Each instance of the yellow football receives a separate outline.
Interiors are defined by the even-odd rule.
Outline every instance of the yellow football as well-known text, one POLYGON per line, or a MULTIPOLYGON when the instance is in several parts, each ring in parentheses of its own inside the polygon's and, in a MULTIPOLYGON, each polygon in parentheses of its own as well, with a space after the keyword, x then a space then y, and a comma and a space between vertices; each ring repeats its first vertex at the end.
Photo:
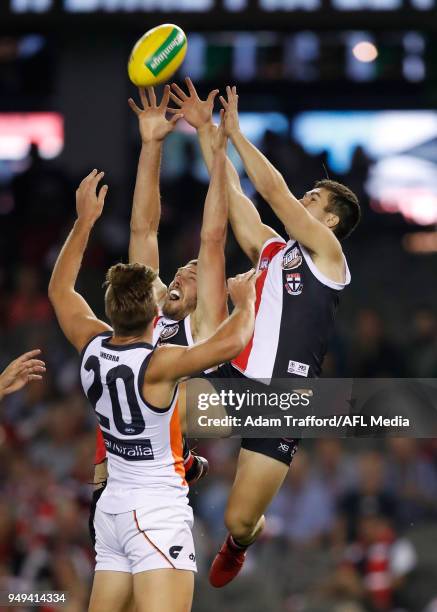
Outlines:
POLYGON ((128 61, 128 75, 134 85, 144 87, 153 86, 168 81, 180 66, 185 58, 187 47, 187 37, 181 28, 172 24, 163 24, 148 31, 137 41, 133 48, 128 61))

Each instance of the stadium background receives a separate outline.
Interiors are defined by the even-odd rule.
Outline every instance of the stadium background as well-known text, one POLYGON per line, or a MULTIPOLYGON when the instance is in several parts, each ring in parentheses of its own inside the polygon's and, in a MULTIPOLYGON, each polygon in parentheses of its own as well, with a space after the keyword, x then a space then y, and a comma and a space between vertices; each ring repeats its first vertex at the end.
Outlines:
MULTIPOLYGON (((435 377, 437 372, 436 233, 437 212, 436 9, 434 0, 258 0, 188 0, 157 3, 152 1, 66 0, 4 0, 0 8, 0 367, 28 348, 41 347, 49 369, 45 381, 11 397, 0 410, 0 589, 67 589, 71 594, 68 612, 85 611, 94 561, 86 529, 94 448, 94 418, 78 387, 77 358, 61 335, 48 302, 46 288, 53 262, 74 216, 74 187, 92 167, 104 168, 110 191, 104 213, 89 244, 79 288, 100 315, 104 269, 120 259, 126 261, 130 210, 139 144, 136 122, 127 105, 127 98, 135 93, 125 74, 130 45, 149 27, 171 20, 186 28, 190 52, 178 78, 190 74, 203 94, 213 87, 238 84, 243 127, 284 174, 292 190, 299 195, 326 173, 343 181, 359 193, 364 214, 361 226, 345 246, 354 281, 342 298, 336 335, 325 363, 325 376, 435 377), (362 63, 353 54, 356 43, 371 41, 380 53, 374 62, 362 63)), ((289 476, 270 511, 266 534, 250 553, 244 573, 226 590, 211 590, 206 581, 207 567, 224 535, 223 510, 233 473, 238 444, 230 441, 204 441, 197 447, 211 462, 211 475, 192 493, 199 570, 194 611, 271 612, 434 612, 437 608, 437 444, 435 440, 360 440, 304 441, 289 476)), ((162 174, 163 213, 160 236, 162 277, 169 282, 176 267, 197 254, 201 210, 207 184, 194 133, 183 123, 165 144, 162 174)), ((248 263, 230 238, 227 257, 229 274, 247 269, 248 263)), ((280 230, 265 205, 257 199, 263 218, 280 230)))

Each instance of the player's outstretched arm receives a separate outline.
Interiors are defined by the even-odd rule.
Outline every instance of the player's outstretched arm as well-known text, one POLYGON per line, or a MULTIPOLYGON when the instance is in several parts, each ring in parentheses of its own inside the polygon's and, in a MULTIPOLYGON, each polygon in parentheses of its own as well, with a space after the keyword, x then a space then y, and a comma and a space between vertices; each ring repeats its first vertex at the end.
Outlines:
POLYGON ((225 250, 228 216, 228 194, 226 176, 226 155, 227 139, 222 125, 217 132, 213 165, 209 187, 205 202, 201 232, 200 236, 201 240, 197 266, 197 305, 192 319, 194 326, 196 339, 200 340, 210 337, 227 316, 227 295, 225 269, 225 250))
MULTIPOLYGON (((263 244, 272 237, 278 237, 277 233, 270 227, 262 223, 260 216, 255 206, 243 192, 238 174, 228 157, 226 165, 228 184, 229 206, 229 218, 233 231, 240 246, 255 266, 263 244)), ((173 91, 169 95, 179 108, 168 110, 174 113, 183 112, 185 120, 197 130, 202 153, 209 172, 211 174, 214 158, 213 145, 217 129, 213 122, 212 117, 214 102, 219 90, 214 90, 209 93, 207 100, 201 100, 191 80, 185 78, 188 94, 181 89, 177 84, 172 84, 173 91)))
POLYGON ((96 191, 98 184, 105 174, 94 169, 81 183, 76 193, 76 201, 77 219, 57 259, 49 285, 49 297, 54 308, 60 327, 67 338, 79 352, 93 336, 111 329, 107 324, 97 319, 91 308, 80 294, 75 290, 75 286, 90 233, 95 223, 102 213, 104 202, 108 189, 107 185, 103 185, 97 195, 96 191))
POLYGON ((0 401, 5 396, 22 389, 25 385, 32 381, 41 380, 43 374, 46 370, 44 362, 37 358, 41 352, 39 348, 25 353, 11 362, 0 375, 0 401))
MULTIPOLYGON (((132 98, 128 99, 129 105, 138 118, 142 145, 139 159, 134 193, 130 227, 129 262, 147 265, 159 273, 159 263, 158 232, 161 210, 159 179, 163 140, 174 128, 177 121, 183 114, 177 113, 169 122, 166 118, 166 110, 169 98, 169 86, 165 86, 162 102, 158 105, 153 87, 139 90, 142 108, 138 107, 132 98)), ((156 297, 158 302, 164 297, 166 287, 158 276, 155 282, 156 297)))
POLYGON ((156 350, 148 368, 145 382, 168 385, 173 384, 219 364, 232 360, 245 348, 253 333, 255 317, 255 283, 258 275, 252 270, 228 280, 228 288, 230 296, 234 304, 234 309, 231 315, 223 322, 215 333, 209 338, 189 347, 166 345, 160 347, 156 350))
POLYGON ((312 216, 290 191, 282 175, 254 145, 244 136, 239 127, 238 114, 238 96, 235 88, 227 86, 227 99, 220 97, 221 102, 225 110, 225 126, 226 132, 240 155, 248 175, 256 189, 270 206, 285 227, 288 233, 314 253, 336 259, 342 257, 341 247, 334 233, 312 216))

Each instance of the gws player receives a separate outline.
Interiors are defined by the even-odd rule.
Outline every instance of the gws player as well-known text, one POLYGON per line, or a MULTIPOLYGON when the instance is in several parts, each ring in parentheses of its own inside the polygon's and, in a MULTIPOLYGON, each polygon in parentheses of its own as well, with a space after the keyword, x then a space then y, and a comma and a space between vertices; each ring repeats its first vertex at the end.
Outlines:
MULTIPOLYGON (((81 380, 85 393, 96 411, 107 442, 109 475, 107 485, 97 505, 95 521, 97 562, 89 610, 93 612, 120 612, 126 609, 133 588, 136 612, 187 612, 191 609, 195 555, 191 532, 192 512, 188 504, 183 466, 179 459, 181 448, 179 420, 175 414, 179 382, 190 375, 217 365, 236 356, 248 341, 253 331, 254 319, 255 279, 253 271, 229 281, 228 286, 235 308, 232 314, 209 339, 188 347, 165 345, 154 348, 152 344, 153 322, 158 310, 153 290, 156 274, 151 268, 138 264, 116 264, 107 273, 105 309, 112 327, 97 319, 88 304, 74 289, 91 229, 101 213, 107 189, 104 185, 97 196, 96 189, 103 174, 93 171, 81 184, 77 192, 77 220, 57 260, 49 286, 49 294, 61 327, 67 338, 81 354, 81 380)), ((222 164, 224 169, 225 155, 223 151, 222 164)))
MULTIPOLYGON (((350 282, 350 275, 340 242, 352 232, 361 217, 357 197, 345 186, 329 180, 320 181, 299 200, 289 190, 282 176, 258 150, 244 137, 239 128, 236 89, 227 88, 227 100, 220 98, 225 109, 225 128, 244 164, 247 173, 255 187, 282 222, 289 237, 288 242, 263 223, 253 203, 243 194, 237 173, 229 160, 227 164, 229 191, 229 218, 237 241, 261 274, 257 282, 256 321, 254 335, 242 353, 230 365, 219 369, 213 376, 243 376, 268 381, 274 378, 319 376, 329 337, 332 331, 340 291, 350 282)), ((244 561, 246 548, 257 538, 264 526, 264 513, 283 482, 297 447, 297 441, 292 440, 243 438, 235 479, 226 510, 225 522, 230 534, 214 562, 210 574, 210 582, 217 587, 225 585, 236 576, 244 561)), ((212 121, 212 105, 200 100, 191 81, 187 78, 188 94, 176 85, 172 85, 174 92, 171 96, 177 107, 173 112, 183 113, 186 120, 197 128, 204 157, 210 171, 213 158, 211 144, 216 129, 212 121)))
MULTIPOLYGON (((225 277, 225 258, 224 253, 228 215, 225 195, 217 187, 211 190, 205 203, 198 260, 194 260, 179 269, 167 288, 157 275, 155 283, 156 295, 161 315, 155 320, 154 341, 190 346, 195 342, 210 336, 227 316, 225 277)), ((146 264, 151 267, 159 274, 159 250, 157 237, 161 213, 159 178, 163 142, 167 135, 173 131, 176 121, 184 115, 177 113, 170 122, 166 118, 166 113, 170 89, 166 85, 160 105, 156 99, 154 89, 139 90, 142 109, 131 98, 128 103, 138 118, 141 141, 141 149, 133 200, 129 250, 129 262, 146 264)), ((187 477, 190 482, 197 480, 204 472, 206 460, 192 455, 184 443, 184 459, 187 477)), ((96 457, 95 484, 106 480, 106 450, 101 433, 98 428, 96 457)), ((217 147, 225 147, 224 138, 217 138, 217 147)), ((181 206, 185 204, 182 197, 189 198, 189 194, 181 194, 181 206)), ((94 502, 100 493, 96 490, 94 502)))

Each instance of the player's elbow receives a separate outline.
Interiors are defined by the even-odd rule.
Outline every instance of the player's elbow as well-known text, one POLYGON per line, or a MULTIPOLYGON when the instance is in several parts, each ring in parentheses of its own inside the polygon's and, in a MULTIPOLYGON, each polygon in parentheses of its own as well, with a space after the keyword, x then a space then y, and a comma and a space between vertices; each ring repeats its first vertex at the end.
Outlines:
POLYGON ((58 299, 61 292, 61 290, 59 284, 53 276, 50 280, 48 288, 48 296, 51 303, 54 304, 57 300, 58 299))

